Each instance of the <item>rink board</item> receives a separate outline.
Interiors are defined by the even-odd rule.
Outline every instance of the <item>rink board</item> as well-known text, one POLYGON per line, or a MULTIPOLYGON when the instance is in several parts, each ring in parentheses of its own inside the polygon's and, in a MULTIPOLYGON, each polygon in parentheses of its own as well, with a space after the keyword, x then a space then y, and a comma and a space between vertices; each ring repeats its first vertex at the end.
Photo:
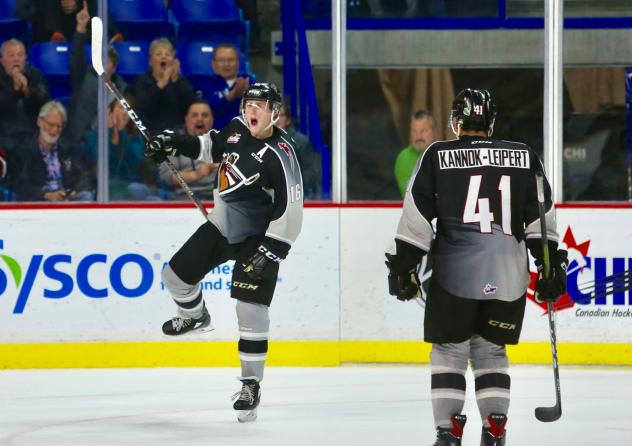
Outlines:
MULTIPOLYGON (((170 257, 204 220, 195 209, 178 207, 139 208, 86 206, 77 208, 0 209, 3 230, 0 239, 0 368, 74 367, 231 366, 238 364, 236 349, 237 332, 233 301, 230 297, 231 262, 211 272, 204 280, 205 298, 213 319, 215 332, 173 340, 162 337, 159 326, 174 314, 174 305, 160 282, 160 272, 170 257)), ((335 365, 346 362, 428 362, 429 346, 423 343, 423 308, 414 302, 402 303, 388 295, 382 253, 393 248, 392 238, 401 210, 395 206, 308 207, 305 211, 304 228, 288 259, 283 263, 271 311, 271 338, 269 358, 270 365, 335 365)), ((577 301, 582 283, 632 267, 632 208, 605 207, 601 208, 563 208, 558 210, 559 229, 576 270, 569 278, 569 291, 577 301)), ((632 295, 629 291, 595 302, 577 304, 557 313, 560 360, 565 363, 588 364, 632 364, 632 295)), ((550 361, 547 318, 539 307, 529 301, 520 346, 509 348, 513 363, 546 363, 550 361)))

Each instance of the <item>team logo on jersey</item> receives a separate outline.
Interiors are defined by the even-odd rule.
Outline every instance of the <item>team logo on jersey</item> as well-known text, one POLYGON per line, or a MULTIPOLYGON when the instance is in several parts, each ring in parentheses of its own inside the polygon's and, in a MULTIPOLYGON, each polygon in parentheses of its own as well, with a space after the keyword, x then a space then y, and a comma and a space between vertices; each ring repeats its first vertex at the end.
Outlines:
POLYGON ((495 294, 498 288, 499 287, 495 286, 491 285, 493 284, 487 283, 483 289, 483 293, 486 295, 495 294))
POLYGON ((240 140, 241 134, 235 132, 230 136, 227 139, 227 143, 236 143, 240 140))
POLYGON ((232 153, 228 155, 225 155, 218 171, 218 187, 220 195, 230 192, 242 186, 247 186, 253 184, 260 176, 259 172, 247 178, 236 165, 240 155, 236 153, 232 153))

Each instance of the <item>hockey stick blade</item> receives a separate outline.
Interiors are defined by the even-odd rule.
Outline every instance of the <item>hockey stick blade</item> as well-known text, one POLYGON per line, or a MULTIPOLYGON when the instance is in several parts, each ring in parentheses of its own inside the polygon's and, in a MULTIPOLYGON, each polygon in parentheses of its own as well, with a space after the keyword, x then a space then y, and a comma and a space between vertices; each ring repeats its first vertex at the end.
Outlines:
POLYGON ((92 65, 96 72, 99 76, 103 75, 105 71, 103 66, 102 53, 103 28, 103 24, 100 18, 95 16, 91 20, 92 37, 91 44, 91 49, 92 65))
POLYGON ((560 405, 556 405, 552 407, 537 407, 535 410, 535 416, 539 421, 544 422, 552 422, 557 420, 561 417, 562 411, 560 405))
MULTIPOLYGON (((103 68, 102 50, 103 30, 103 24, 101 18, 94 16, 91 21, 92 27, 92 46, 91 50, 92 62, 93 67, 99 77, 114 96, 125 111, 146 141, 150 140, 147 130, 140 118, 115 85, 108 78, 103 68)), ((208 212, 201 203, 184 180, 180 173, 169 159, 165 159, 164 162, 176 179, 182 188, 205 218, 208 216, 208 212)))

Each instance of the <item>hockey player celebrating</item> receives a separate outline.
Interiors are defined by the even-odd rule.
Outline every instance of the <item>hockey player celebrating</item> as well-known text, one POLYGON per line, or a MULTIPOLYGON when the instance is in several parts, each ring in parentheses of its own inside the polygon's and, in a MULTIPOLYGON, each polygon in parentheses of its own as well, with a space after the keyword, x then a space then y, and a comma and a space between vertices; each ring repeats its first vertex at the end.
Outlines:
POLYGON ((178 307, 178 315, 165 323, 162 328, 165 335, 174 336, 211 329, 211 319, 202 297, 200 282, 211 269, 231 259, 236 260, 232 278, 231 296, 237 300, 236 309, 240 335, 238 350, 241 363, 242 390, 235 395, 234 409, 238 412, 238 421, 253 421, 256 417, 268 345, 269 309, 276 283, 280 262, 285 259, 301 228, 303 203, 301 175, 291 138, 275 125, 279 115, 282 99, 275 85, 270 83, 254 83, 246 92, 241 103, 241 116, 235 118, 221 131, 213 130, 201 136, 177 135, 172 130, 165 130, 149 141, 145 148, 145 154, 156 162, 163 162, 168 155, 180 154, 209 163, 220 163, 214 193, 214 210, 209 214, 208 219, 173 256, 162 273, 162 280, 178 307))
MULTIPOLYGON (((467 89, 459 93, 453 103, 450 120, 457 140, 436 142, 425 151, 409 184, 395 238, 396 255, 386 254, 389 273, 389 292, 401 300, 413 299, 420 293, 416 268, 422 257, 429 252, 433 236, 432 221, 436 219, 436 235, 432 248, 433 271, 426 303, 424 322, 424 340, 433 344, 430 357, 432 406, 437 435, 435 446, 460 446, 466 418, 461 412, 464 405, 466 385, 465 374, 470 360, 475 378, 476 399, 483 423, 481 446, 503 446, 505 442, 510 383, 505 345, 518 343, 523 321, 529 277, 527 247, 535 259, 536 265, 541 268, 543 259, 535 173, 543 170, 537 155, 525 144, 491 138, 496 113, 494 103, 487 91, 467 89)), ((539 275, 536 285, 536 299, 555 302, 566 290, 566 251, 558 250, 554 208, 549 184, 545 181, 546 224, 551 255, 551 277, 546 280, 539 275)))

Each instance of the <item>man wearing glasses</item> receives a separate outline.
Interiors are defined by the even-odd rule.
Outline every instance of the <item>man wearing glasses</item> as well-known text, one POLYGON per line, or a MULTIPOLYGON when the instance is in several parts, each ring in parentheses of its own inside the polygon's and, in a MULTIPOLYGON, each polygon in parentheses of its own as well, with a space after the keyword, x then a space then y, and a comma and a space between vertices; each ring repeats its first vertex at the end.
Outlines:
POLYGON ((60 135, 66 123, 66 108, 58 101, 49 101, 42 106, 38 115, 37 124, 39 131, 35 139, 26 142, 20 150, 20 157, 22 164, 16 186, 16 193, 18 201, 47 201, 54 202, 70 200, 94 200, 94 195, 89 186, 89 182, 72 154, 58 143, 60 135))

